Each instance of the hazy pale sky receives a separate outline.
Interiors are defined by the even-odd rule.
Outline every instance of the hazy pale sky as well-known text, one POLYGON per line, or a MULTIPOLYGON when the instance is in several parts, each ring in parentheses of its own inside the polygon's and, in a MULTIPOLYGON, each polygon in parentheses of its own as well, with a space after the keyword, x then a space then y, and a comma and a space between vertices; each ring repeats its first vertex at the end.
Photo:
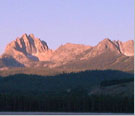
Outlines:
POLYGON ((126 41, 134 38, 134 0, 0 0, 0 54, 4 51, 6 45, 17 37, 19 37, 24 33, 28 34, 33 33, 37 38, 38 36, 41 40, 45 40, 48 44, 49 48, 55 49, 59 46, 68 42, 73 43, 83 44, 90 45, 96 45, 97 43, 105 38, 109 38, 112 40, 117 40, 126 41))

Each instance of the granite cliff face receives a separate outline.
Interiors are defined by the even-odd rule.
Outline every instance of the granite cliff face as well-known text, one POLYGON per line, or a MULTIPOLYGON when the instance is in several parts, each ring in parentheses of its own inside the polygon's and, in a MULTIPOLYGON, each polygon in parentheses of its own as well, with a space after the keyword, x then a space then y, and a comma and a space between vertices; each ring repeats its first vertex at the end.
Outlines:
POLYGON ((11 56, 19 62, 26 64, 28 63, 26 62, 33 61, 38 61, 47 60, 47 59, 52 52, 53 51, 49 49, 46 42, 44 41, 42 41, 38 38, 37 38, 32 34, 29 35, 25 34, 23 35, 19 38, 19 37, 15 40, 8 44, 5 50, 4 55, 7 54, 5 55, 9 55, 11 56))
POLYGON ((115 45, 119 48, 120 52, 126 56, 134 56, 134 41, 132 40, 131 40, 124 42, 118 41, 114 41, 115 45))
POLYGON ((9 52, 10 54, 11 50, 15 50, 23 53, 26 55, 39 53, 46 52, 48 50, 48 46, 47 46, 46 42, 39 40, 41 39, 35 38, 33 34, 30 34, 29 36, 26 34, 25 34, 20 38, 18 38, 14 41, 7 45, 5 52, 9 52))
POLYGON ((111 40, 107 38, 100 42, 95 46, 87 46, 85 45, 68 43, 61 46, 55 50, 54 51, 50 49, 49 48, 46 42, 41 40, 37 38, 32 34, 29 35, 25 34, 8 44, 3 54, 0 58, 0 66, 1 68, 6 67, 43 67, 54 68, 59 67, 64 68, 68 68, 83 69, 86 67, 89 69, 104 69, 105 66, 108 69, 114 67, 112 68, 117 69, 117 67, 122 67, 122 62, 124 66, 128 65, 130 66, 131 64, 130 70, 132 70, 133 66, 132 67, 134 52, 134 41, 130 40, 126 42, 116 41, 111 41, 111 40))

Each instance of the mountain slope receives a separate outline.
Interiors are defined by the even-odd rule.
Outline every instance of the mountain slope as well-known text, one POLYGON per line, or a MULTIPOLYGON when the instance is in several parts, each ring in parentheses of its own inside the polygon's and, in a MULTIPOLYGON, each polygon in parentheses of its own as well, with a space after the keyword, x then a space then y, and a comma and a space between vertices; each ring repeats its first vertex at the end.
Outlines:
POLYGON ((86 51, 87 50, 92 48, 91 46, 87 46, 79 44, 74 44, 68 43, 66 44, 61 46, 57 49, 55 50, 51 57, 50 62, 51 60, 54 64, 55 65, 50 65, 50 67, 55 67, 66 64, 66 63, 71 62, 74 60, 78 60, 79 58, 78 56, 82 53, 86 51))
POLYGON ((23 67, 25 66, 17 61, 16 62, 16 58, 15 60, 12 56, 4 54, 2 57, 1 59, 0 57, 0 68, 3 69, 7 67, 23 67))

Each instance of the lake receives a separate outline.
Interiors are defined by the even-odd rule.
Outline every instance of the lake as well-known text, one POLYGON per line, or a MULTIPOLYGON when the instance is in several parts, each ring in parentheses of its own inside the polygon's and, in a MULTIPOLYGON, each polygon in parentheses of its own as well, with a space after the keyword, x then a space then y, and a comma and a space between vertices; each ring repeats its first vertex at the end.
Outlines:
POLYGON ((133 115, 133 113, 83 113, 79 112, 81 113, 69 112, 0 112, 0 115, 133 115))

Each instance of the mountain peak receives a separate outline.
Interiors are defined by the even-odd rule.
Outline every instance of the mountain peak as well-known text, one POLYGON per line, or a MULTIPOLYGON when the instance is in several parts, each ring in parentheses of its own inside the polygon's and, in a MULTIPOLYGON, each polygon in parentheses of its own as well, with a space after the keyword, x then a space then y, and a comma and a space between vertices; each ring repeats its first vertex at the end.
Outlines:
POLYGON ((112 41, 108 38, 103 39, 101 42, 98 43, 109 44, 107 43, 112 43, 112 41))
POLYGON ((32 33, 28 35, 30 36, 28 37, 35 38, 34 34, 32 33))
MULTIPOLYGON (((11 56, 18 62, 22 64, 27 67, 31 66, 31 60, 32 62, 34 64, 38 64, 35 66, 42 65, 50 67, 54 67, 61 66, 67 63, 74 62, 86 61, 93 58, 97 58, 101 56, 108 55, 107 57, 112 56, 133 56, 134 54, 134 41, 132 40, 127 41, 127 42, 116 41, 112 41, 108 38, 106 38, 98 43, 96 46, 92 46, 80 44, 65 43, 67 44, 62 45, 55 50, 54 51, 48 48, 47 43, 34 36, 34 34, 28 34, 24 33, 21 37, 19 37, 15 40, 8 44, 5 50, 5 52, 4 54, 11 56), (43 62, 38 62, 38 61, 45 61, 43 62), (37 62, 34 62, 32 61, 36 61, 37 62)), ((1 59, 4 57, 0 58, 1 59)))
POLYGON ((25 33, 20 37, 25 39, 28 38, 28 35, 25 33))
POLYGON ((41 54, 46 54, 46 53, 49 49, 46 42, 44 41, 39 40, 41 39, 35 38, 34 34, 27 35, 26 33, 24 34, 20 37, 19 37, 15 40, 8 44, 5 50, 5 53, 8 54, 12 55, 14 58, 14 56, 21 57, 23 53, 23 57, 26 56, 28 58, 33 60, 34 58, 34 60, 37 59, 35 60, 39 59, 39 60, 41 59, 37 57, 41 54))
POLYGON ((117 47, 109 38, 106 38, 100 42, 99 43, 97 46, 97 49, 101 50, 99 51, 103 51, 107 49, 108 49, 112 51, 116 51, 119 52, 118 48, 117 47))
POLYGON ((114 46, 112 41, 108 38, 106 38, 104 39, 97 44, 97 46, 99 46, 107 48, 114 46))
POLYGON ((23 36, 16 38, 18 39, 27 40, 31 41, 29 40, 35 40, 42 41, 40 39, 35 37, 33 33, 29 34, 29 35, 25 33, 22 35, 23 36))
POLYGON ((33 33, 32 35, 32 33, 28 35, 29 34, 24 33, 21 37, 18 37, 18 39, 28 40, 32 39, 33 40, 37 39, 37 37, 36 39, 33 33))
POLYGON ((108 38, 104 38, 103 42, 104 41, 112 41, 108 38))

